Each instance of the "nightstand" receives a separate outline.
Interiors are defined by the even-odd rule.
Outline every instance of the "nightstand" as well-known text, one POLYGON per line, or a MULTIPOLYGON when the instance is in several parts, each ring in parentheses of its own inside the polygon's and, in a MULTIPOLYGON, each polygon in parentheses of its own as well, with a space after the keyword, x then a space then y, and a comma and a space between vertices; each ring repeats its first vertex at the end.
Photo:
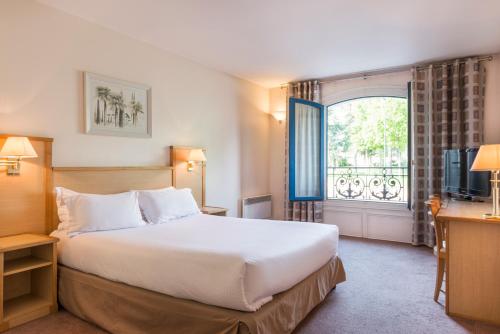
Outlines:
POLYGON ((228 209, 219 207, 214 207, 206 206, 201 209, 201 211, 202 213, 211 215, 226 216, 228 209))
POLYGON ((57 263, 56 248, 57 238, 44 235, 28 234, 20 234, 20 235, 0 237, 0 271, 2 278, 0 285, 0 331, 4 331, 14 327, 57 311, 57 289, 56 285, 57 263))

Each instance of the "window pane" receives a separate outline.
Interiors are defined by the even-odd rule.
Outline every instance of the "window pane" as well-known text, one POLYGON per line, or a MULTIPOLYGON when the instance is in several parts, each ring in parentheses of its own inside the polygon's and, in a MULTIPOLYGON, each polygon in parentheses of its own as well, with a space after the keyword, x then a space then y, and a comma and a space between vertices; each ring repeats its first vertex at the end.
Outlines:
POLYGON ((295 196, 300 197, 316 197, 321 196, 320 189, 320 142, 321 116, 320 109, 309 105, 302 104, 297 102, 295 105, 295 196))
POLYGON ((366 97, 342 102, 328 107, 328 198, 403 202, 407 202, 408 176, 408 150, 408 120, 407 99, 392 97, 366 97))

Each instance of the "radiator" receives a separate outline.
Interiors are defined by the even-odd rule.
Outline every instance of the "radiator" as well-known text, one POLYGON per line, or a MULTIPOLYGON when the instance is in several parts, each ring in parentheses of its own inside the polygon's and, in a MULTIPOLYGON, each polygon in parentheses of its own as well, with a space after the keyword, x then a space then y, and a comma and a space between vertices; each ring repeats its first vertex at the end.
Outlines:
POLYGON ((272 197, 269 193, 264 195, 255 196, 244 198, 242 200, 242 208, 241 212, 243 218, 262 219, 272 219, 272 197))

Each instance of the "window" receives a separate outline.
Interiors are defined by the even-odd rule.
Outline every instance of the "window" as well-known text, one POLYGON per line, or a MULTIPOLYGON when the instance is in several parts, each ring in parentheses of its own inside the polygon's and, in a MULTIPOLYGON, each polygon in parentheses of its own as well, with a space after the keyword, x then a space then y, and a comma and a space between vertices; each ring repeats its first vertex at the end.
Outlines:
POLYGON ((409 188, 408 165, 408 99, 399 97, 363 97, 333 104, 327 108, 327 138, 328 142, 327 151, 327 199, 334 199, 397 202, 407 203, 409 188))
POLYGON ((290 201, 302 200, 324 200, 324 195, 324 107, 320 104, 302 99, 290 98, 289 103, 289 196, 290 201))

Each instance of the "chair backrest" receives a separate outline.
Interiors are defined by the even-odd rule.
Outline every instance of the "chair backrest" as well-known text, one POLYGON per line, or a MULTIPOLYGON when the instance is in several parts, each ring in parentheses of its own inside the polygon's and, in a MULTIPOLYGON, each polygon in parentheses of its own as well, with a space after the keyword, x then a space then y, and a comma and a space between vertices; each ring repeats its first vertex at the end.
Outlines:
POLYGON ((437 215, 441 207, 441 201, 440 197, 436 195, 432 195, 425 203, 429 209, 429 213, 433 218, 433 223, 435 230, 436 243, 438 254, 440 250, 444 247, 445 234, 444 225, 437 219, 437 215))

